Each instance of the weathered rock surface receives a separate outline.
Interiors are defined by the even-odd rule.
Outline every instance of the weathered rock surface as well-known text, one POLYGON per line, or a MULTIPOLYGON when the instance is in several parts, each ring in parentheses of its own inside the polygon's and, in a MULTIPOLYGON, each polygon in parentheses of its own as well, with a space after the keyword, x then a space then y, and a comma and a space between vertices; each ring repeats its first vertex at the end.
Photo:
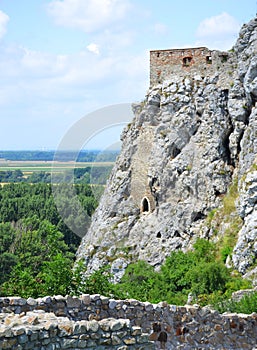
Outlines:
MULTIPOLYGON (((209 238, 211 232, 205 225, 205 220, 210 210, 219 207, 233 179, 238 176, 240 195, 238 210, 244 223, 233 254, 233 264, 240 272, 245 273, 254 262, 257 256, 257 206, 257 173, 253 167, 257 153, 257 17, 241 28, 238 40, 232 50, 228 52, 225 61, 216 62, 215 72, 211 69, 198 75, 187 70, 184 74, 168 76, 164 83, 151 87, 142 103, 133 105, 135 117, 131 124, 127 126, 122 135, 123 146, 89 230, 85 236, 78 251, 78 259, 83 259, 89 271, 110 263, 116 280, 120 279, 128 263, 139 259, 143 259, 158 267, 172 250, 189 248, 198 236, 209 238)), ((218 51, 213 56, 219 57, 218 51)))

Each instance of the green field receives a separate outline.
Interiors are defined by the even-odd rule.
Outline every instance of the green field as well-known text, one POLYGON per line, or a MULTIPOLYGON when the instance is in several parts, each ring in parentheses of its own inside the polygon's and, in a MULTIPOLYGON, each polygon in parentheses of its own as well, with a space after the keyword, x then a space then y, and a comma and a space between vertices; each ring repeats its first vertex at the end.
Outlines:
POLYGON ((41 161, 9 161, 3 160, 5 161, 0 161, 0 171, 4 171, 21 170, 24 175, 34 172, 42 172, 42 171, 51 173, 52 172, 61 172, 72 169, 77 168, 96 167, 100 167, 113 166, 115 162, 63 162, 41 161))

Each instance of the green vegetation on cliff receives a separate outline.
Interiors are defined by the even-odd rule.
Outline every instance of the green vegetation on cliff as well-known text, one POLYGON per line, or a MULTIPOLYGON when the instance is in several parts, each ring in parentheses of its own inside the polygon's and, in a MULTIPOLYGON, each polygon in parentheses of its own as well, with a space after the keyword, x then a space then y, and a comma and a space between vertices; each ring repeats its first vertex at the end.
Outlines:
MULTIPOLYGON (((187 301, 189 293, 193 302, 203 305, 210 304, 221 307, 221 302, 229 299, 234 291, 251 287, 250 283, 228 269, 220 259, 218 254, 218 250, 215 244, 203 239, 198 239, 194 245, 194 250, 185 253, 179 250, 172 252, 161 267, 159 272, 156 272, 153 267, 144 261, 140 261, 130 264, 127 268, 125 274, 122 278, 120 283, 116 284, 110 283, 110 274, 106 268, 96 272, 86 279, 81 278, 77 285, 79 293, 96 293, 108 295, 121 299, 130 298, 157 303, 164 300, 170 304, 184 305, 187 301)), ((83 270, 80 265, 80 272, 83 276, 83 270)))

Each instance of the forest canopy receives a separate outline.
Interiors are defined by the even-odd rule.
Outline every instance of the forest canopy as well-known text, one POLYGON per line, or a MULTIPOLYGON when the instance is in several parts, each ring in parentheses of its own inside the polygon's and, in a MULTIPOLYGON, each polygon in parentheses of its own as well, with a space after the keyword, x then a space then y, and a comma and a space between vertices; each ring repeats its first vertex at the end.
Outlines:
MULTIPOLYGON (((11 183, 0 188, 0 295, 41 296, 47 294, 56 293, 60 294, 66 291, 67 286, 70 281, 76 251, 81 239, 69 229, 64 222, 56 207, 51 185, 43 183, 32 184, 22 183, 11 183)), ((81 206, 87 215, 91 215, 98 204, 89 185, 75 185, 76 196, 80 200, 81 206)), ((64 195, 59 200, 65 202, 65 187, 63 183, 59 196, 64 195)), ((69 204, 71 211, 70 216, 72 221, 72 200, 69 204)), ((77 220, 83 221, 83 216, 76 216, 77 220)), ((75 200, 74 202, 74 211, 77 210, 75 200)))

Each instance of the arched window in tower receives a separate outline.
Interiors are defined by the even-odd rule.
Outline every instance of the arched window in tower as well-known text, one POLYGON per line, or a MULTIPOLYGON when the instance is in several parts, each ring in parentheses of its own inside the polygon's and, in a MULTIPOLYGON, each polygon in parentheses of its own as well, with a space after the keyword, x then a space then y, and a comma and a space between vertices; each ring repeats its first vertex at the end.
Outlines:
POLYGON ((184 57, 183 60, 183 66, 186 67, 190 66, 191 60, 192 62, 192 57, 184 57))
POLYGON ((141 212, 150 212, 150 203, 148 198, 146 197, 144 197, 141 203, 141 212))

